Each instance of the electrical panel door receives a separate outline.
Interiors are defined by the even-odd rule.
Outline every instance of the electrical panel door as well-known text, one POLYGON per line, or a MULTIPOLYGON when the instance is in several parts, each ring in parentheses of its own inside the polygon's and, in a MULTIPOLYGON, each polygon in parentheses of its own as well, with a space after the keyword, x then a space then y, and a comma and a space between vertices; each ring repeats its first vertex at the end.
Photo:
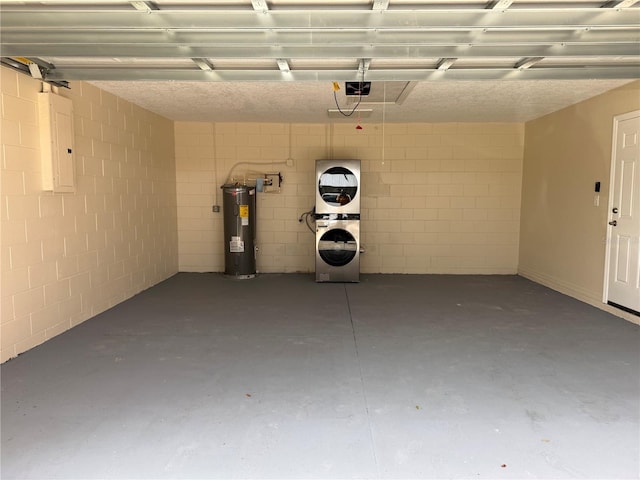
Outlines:
POLYGON ((55 192, 74 192, 76 187, 73 147, 74 134, 73 129, 73 112, 71 100, 51 92, 39 93, 39 114, 41 138, 41 149, 43 189, 55 192))

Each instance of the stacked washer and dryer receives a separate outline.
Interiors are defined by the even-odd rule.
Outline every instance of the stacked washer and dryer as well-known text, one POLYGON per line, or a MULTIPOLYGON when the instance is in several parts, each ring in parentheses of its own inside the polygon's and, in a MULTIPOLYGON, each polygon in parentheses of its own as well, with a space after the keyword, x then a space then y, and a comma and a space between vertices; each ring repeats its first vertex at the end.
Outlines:
POLYGON ((316 282, 359 282, 360 269, 360 160, 316 160, 316 192, 315 213, 316 235, 316 282))

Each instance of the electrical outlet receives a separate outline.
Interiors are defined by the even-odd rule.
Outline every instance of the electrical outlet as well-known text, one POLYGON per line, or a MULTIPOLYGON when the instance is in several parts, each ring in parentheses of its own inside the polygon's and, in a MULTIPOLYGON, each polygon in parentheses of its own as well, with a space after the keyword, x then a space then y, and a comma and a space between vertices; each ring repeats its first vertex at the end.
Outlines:
POLYGON ((212 211, 215 213, 219 213, 220 211, 220 207, 219 205, 215 205, 212 207, 212 211))

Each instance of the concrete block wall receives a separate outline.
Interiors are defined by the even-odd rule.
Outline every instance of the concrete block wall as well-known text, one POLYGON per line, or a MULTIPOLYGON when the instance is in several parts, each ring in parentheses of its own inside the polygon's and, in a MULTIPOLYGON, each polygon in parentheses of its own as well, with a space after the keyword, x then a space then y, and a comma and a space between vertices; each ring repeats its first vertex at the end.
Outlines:
POLYGON ((40 158, 40 127, 38 118, 37 95, 42 89, 41 82, 3 67, 1 71, 2 114, 0 159, 1 167, 1 318, 0 329, 2 362, 29 349, 155 284, 177 272, 177 230, 173 122, 144 110, 86 83, 73 82, 70 90, 60 89, 60 94, 73 100, 77 193, 55 194, 42 190, 40 158))
POLYGON ((258 246, 257 269, 262 272, 313 272, 315 268, 315 237, 297 218, 314 206, 315 159, 324 158, 356 158, 362 161, 362 207, 361 240, 366 252, 361 258, 361 272, 366 273, 458 273, 511 274, 517 272, 524 132, 524 124, 366 124, 358 131, 352 123, 316 124, 217 123, 175 122, 178 213, 179 265, 180 271, 224 271, 222 213, 212 213, 212 204, 222 204, 220 189, 231 168, 239 162, 252 162, 234 169, 237 178, 252 177, 253 172, 281 171, 285 180, 280 193, 260 193, 257 198, 258 246), (284 163, 290 156, 295 161, 292 168, 284 163))

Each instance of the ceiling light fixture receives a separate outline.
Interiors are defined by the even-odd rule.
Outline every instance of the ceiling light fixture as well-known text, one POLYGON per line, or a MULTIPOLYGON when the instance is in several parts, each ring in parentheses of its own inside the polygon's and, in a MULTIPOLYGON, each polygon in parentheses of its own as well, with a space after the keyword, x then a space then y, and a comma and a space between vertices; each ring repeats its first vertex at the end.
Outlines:
MULTIPOLYGON (((342 112, 338 109, 328 109, 327 111, 329 119, 330 118, 340 118, 345 117, 344 113, 342 112)), ((358 110, 359 118, 366 118, 370 117, 373 111, 372 109, 360 109, 362 110, 358 110)))

